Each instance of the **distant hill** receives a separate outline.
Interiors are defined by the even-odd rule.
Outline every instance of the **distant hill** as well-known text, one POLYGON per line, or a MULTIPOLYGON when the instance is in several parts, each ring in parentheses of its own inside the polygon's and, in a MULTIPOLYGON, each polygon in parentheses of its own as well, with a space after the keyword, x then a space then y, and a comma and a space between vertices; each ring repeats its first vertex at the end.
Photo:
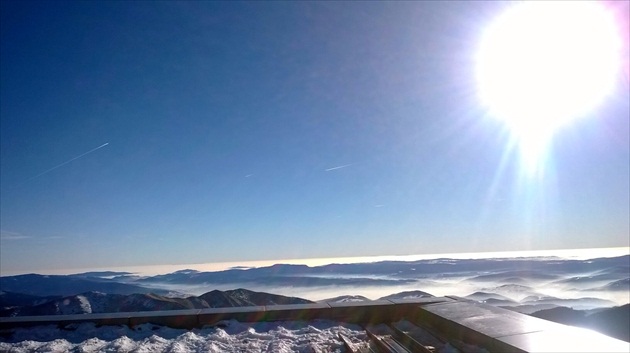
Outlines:
POLYGON ((434 297, 433 295, 419 290, 414 290, 416 291, 405 291, 393 294, 386 296, 380 298, 380 300, 403 299, 418 298, 429 298, 434 297))
POLYGON ((630 342, 630 303, 622 306, 600 311, 591 315, 587 316, 587 327, 588 327, 611 336, 617 338, 630 342))
MULTIPOLYGON (((66 315, 71 314, 103 313, 171 310, 250 306, 293 304, 301 304, 314 303, 305 299, 251 291, 244 289, 234 289, 236 290, 221 291, 215 290, 197 297, 193 296, 185 298, 172 298, 150 293, 125 295, 117 294, 108 294, 97 292, 88 292, 80 294, 56 298, 37 305, 30 305, 7 307, 0 309, 0 316, 66 315)), ((31 297, 25 295, 25 299, 31 297)))
POLYGON ((534 279, 537 280, 547 280, 549 281, 558 279, 558 275, 551 274, 543 270, 536 271, 530 270, 516 270, 512 271, 505 271, 489 274, 479 275, 471 279, 480 282, 486 281, 494 283, 498 281, 509 282, 527 282, 526 280, 534 279))
POLYGON ((61 275, 49 275, 28 274, 15 276, 0 277, 0 288, 4 291, 39 296, 68 296, 93 291, 114 294, 154 293, 163 294, 169 293, 166 290, 152 289, 132 284, 121 283, 116 281, 97 277, 65 276, 61 275))
POLYGON ((574 276, 555 281, 554 284, 568 284, 580 286, 588 286, 594 284, 592 283, 607 282, 613 280, 617 280, 621 274, 625 274, 629 273, 627 267, 625 273, 621 273, 621 269, 615 268, 609 272, 605 270, 598 274, 585 276, 574 276))
POLYGON ((623 279, 628 277, 630 256, 621 256, 613 258, 600 258, 587 260, 566 260, 530 258, 495 259, 440 259, 409 261, 385 261, 370 263, 331 264, 312 267, 301 265, 278 264, 266 267, 250 268, 235 267, 228 270, 212 272, 202 272, 194 270, 184 270, 166 274, 133 279, 135 284, 170 285, 178 284, 191 285, 225 285, 246 286, 259 284, 279 286, 296 286, 305 287, 328 286, 397 286, 413 284, 418 279, 437 275, 441 278, 446 274, 455 276, 466 273, 465 281, 475 285, 493 286, 508 285, 498 290, 519 296, 518 301, 522 297, 538 294, 531 288, 526 286, 532 282, 548 282, 560 285, 572 285, 584 281, 583 289, 623 279), (581 273, 597 274, 597 281, 586 281, 574 276, 581 273))
POLYGON ((549 305, 561 307, 570 307, 579 310, 586 310, 592 308, 608 308, 613 307, 617 304, 609 300, 590 297, 574 298, 566 299, 547 296, 530 296, 519 301, 523 305, 532 305, 534 306, 549 305))
MULTIPOLYGON (((311 267, 304 265, 276 264, 272 266, 251 268, 235 267, 223 271, 205 272, 189 269, 153 276, 141 276, 128 272, 104 271, 79 273, 66 276, 46 276, 34 274, 4 277, 0 277, 0 290, 40 296, 58 295, 65 296, 94 291, 112 294, 153 293, 166 295, 175 288, 195 287, 194 293, 201 293, 207 288, 232 288, 299 287, 303 288, 329 286, 357 288, 362 287, 401 288, 413 288, 419 280, 439 283, 450 277, 480 291, 496 293, 517 302, 528 296, 542 296, 536 289, 549 285, 558 290, 611 291, 628 291, 630 255, 612 258, 602 258, 586 260, 561 260, 554 258, 466 259, 439 259, 408 261, 385 261, 369 263, 332 264, 311 267)), ((499 298, 488 298, 490 303, 510 305, 499 298)))
POLYGON ((509 284, 476 292, 466 296, 465 298, 477 301, 483 303, 504 308, 525 314, 530 314, 549 309, 570 307, 579 310, 584 310, 584 313, 592 313, 588 311, 597 308, 609 308, 614 307, 616 303, 605 299, 590 297, 586 297, 565 299, 541 294, 534 291, 531 287, 515 284, 509 284), (508 297, 508 296, 521 299, 515 300, 508 297), (503 294, 495 293, 498 292, 503 294))
MULTIPOLYGON (((378 287, 380 293, 387 288, 415 289, 422 282, 427 291, 442 285, 451 286, 455 289, 470 288, 474 293, 467 298, 489 304, 527 313, 563 306, 583 310, 606 308, 621 304, 598 298, 602 292, 618 294, 628 291, 630 270, 630 256, 584 260, 563 260, 555 258, 467 259, 438 259, 411 261, 387 261, 368 263, 334 264, 311 267, 303 265, 276 264, 272 266, 253 268, 234 267, 224 271, 204 272, 188 269, 155 276, 141 276, 128 272, 104 271, 79 273, 65 276, 50 276, 34 274, 0 277, 0 290, 10 294, 0 295, 0 307, 30 307, 40 305, 51 299, 67 298, 71 302, 84 299, 71 298, 93 292, 127 296, 138 294, 144 301, 149 294, 170 299, 153 303, 154 307, 188 308, 193 304, 174 301, 172 297, 187 299, 192 292, 196 295, 215 288, 251 288, 261 290, 265 288, 297 288, 304 293, 310 293, 309 288, 329 287, 342 292, 378 287), (564 291, 571 292, 571 299, 561 297, 564 291), (549 297, 547 288, 560 297, 549 297), (173 292, 177 290, 185 291, 189 294, 173 292), (20 293, 17 297, 9 293, 20 293)), ((240 292, 239 297, 216 291, 208 305, 259 305, 255 296, 240 292)), ((427 292, 411 291, 384 297, 382 299, 418 298, 432 296, 427 292)), ((348 301, 360 299, 347 296, 339 299, 348 301)), ((123 300, 112 297, 111 301, 123 300)))
POLYGON ((503 305, 515 305, 519 303, 502 295, 496 293, 492 293, 479 291, 466 296, 465 298, 496 306, 503 305))
POLYGON ((245 289, 237 289, 224 291, 214 290, 198 297, 207 302, 209 307, 232 307, 251 306, 274 305, 299 304, 306 304, 313 303, 312 301, 295 297, 289 297, 285 296, 253 291, 245 289))
POLYGON ((0 316, 26 316, 49 315, 62 315, 96 313, 128 312, 143 311, 189 309, 209 307, 205 302, 195 297, 187 298, 169 298, 154 294, 132 294, 128 295, 116 294, 108 294, 97 292, 87 292, 81 294, 57 298, 38 305, 6 308, 0 311, 0 316))
POLYGON ((630 342, 630 304, 606 309, 591 314, 586 311, 573 309, 565 307, 558 307, 550 309, 541 310, 531 314, 533 316, 547 320, 569 325, 577 326, 592 329, 615 338, 630 342))
MULTIPOLYGON (((356 276, 348 277, 340 276, 327 267, 332 265, 313 267, 302 265, 277 264, 268 267, 252 268, 234 268, 227 270, 212 272, 201 272, 194 270, 186 269, 167 274, 141 278, 134 281, 139 285, 160 285, 165 284, 174 285, 202 285, 235 284, 242 285, 259 284, 279 286, 291 286, 310 287, 336 285, 359 286, 371 285, 376 286, 397 286, 414 282, 410 279, 394 278, 374 278, 370 275, 365 277, 356 276)), ((347 268, 347 272, 341 272, 341 274, 356 272, 358 268, 347 268)), ((363 267, 358 267, 359 273, 363 272, 363 267)))
POLYGON ((575 310, 571 308, 561 306, 553 308, 541 310, 530 314, 532 316, 551 321, 568 325, 579 326, 585 322, 586 314, 583 310, 575 310))
POLYGON ((593 290, 615 291, 626 291, 626 292, 630 290, 630 278, 626 278, 624 279, 618 280, 610 283, 601 287, 592 289, 593 290))
POLYGON ((93 271, 91 272, 78 273, 69 275, 67 276, 70 276, 88 278, 109 278, 118 276, 122 276, 133 275, 133 273, 128 272, 106 271, 93 271))
POLYGON ((44 297, 12 292, 0 291, 0 308, 18 306, 32 306, 41 304, 51 300, 59 298, 59 296, 50 296, 44 297))
POLYGON ((525 314, 531 314, 539 311, 551 309, 560 307, 559 305, 551 304, 526 304, 524 305, 498 305, 499 307, 510 310, 525 314))

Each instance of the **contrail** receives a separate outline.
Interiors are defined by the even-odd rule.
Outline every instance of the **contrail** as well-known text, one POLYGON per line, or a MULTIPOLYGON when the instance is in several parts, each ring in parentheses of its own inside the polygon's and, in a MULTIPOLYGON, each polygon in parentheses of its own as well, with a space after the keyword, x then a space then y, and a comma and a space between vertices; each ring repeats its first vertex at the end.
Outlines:
POLYGON ((86 152, 67 161, 47 170, 39 174, 28 179, 28 181, 32 180, 52 171, 69 163, 84 156, 104 147, 108 145, 110 143, 108 142, 100 146, 90 150, 86 152))
POLYGON ((343 165, 330 168, 324 170, 326 171, 326 172, 339 169, 347 167, 353 165, 351 164, 346 164, 348 165, 343 165))

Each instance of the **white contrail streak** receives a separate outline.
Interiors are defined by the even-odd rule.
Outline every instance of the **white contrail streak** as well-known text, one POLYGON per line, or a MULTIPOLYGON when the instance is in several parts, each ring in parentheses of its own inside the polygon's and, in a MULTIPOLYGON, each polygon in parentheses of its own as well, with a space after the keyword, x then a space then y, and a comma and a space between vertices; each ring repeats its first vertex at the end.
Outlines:
POLYGON ((343 165, 330 168, 324 170, 326 171, 326 172, 339 169, 347 167, 353 165, 351 164, 346 164, 348 165, 343 165))
POLYGON ((28 180, 32 180, 52 171, 69 163, 84 156, 104 147, 108 145, 110 143, 108 142, 104 144, 88 151, 67 161, 62 163, 39 174, 28 179, 28 180))

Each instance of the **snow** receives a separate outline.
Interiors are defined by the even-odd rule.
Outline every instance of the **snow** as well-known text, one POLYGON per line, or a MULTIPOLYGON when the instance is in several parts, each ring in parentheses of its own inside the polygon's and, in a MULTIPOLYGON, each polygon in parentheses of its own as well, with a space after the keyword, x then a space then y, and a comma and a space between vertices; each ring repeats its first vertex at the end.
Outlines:
POLYGON ((369 301, 371 300, 363 296, 357 295, 345 295, 332 298, 331 298, 318 301, 321 303, 345 303, 360 302, 369 301))
POLYGON ((354 343, 367 346, 367 337, 365 331, 358 326, 323 320, 305 322, 295 321, 268 323, 242 323, 232 320, 222 322, 216 327, 208 327, 192 330, 176 329, 149 324, 144 324, 132 328, 125 326, 104 326, 98 327, 91 323, 72 324, 60 329, 54 325, 0 331, 0 352, 145 352, 149 353, 160 352, 187 353, 198 352, 274 352, 282 353, 299 352, 344 352, 343 342, 337 337, 340 332, 354 343))
POLYGON ((90 302, 86 297, 82 295, 78 295, 77 298, 79 300, 79 304, 83 312, 87 313, 91 313, 92 312, 92 308, 91 307, 90 302))

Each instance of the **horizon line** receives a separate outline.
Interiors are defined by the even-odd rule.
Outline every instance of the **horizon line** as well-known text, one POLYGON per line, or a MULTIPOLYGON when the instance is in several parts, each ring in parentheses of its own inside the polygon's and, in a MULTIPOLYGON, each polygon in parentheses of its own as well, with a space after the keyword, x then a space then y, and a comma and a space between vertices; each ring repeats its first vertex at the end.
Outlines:
POLYGON ((0 277, 5 277, 29 274, 52 275, 68 275, 89 272, 102 272, 106 271, 119 272, 128 272, 134 274, 147 276, 164 274, 187 269, 196 270, 202 272, 211 272, 225 270, 236 267, 246 267, 250 268, 265 267, 281 264, 288 265, 306 265, 310 267, 324 266, 330 264, 348 264, 371 263, 385 261, 412 261, 442 259, 456 259, 461 260, 472 259, 523 258, 546 257, 558 257, 567 259, 584 260, 605 257, 614 257, 630 255, 630 246, 620 247, 531 250, 519 250, 455 253, 444 253, 401 255, 383 255, 313 258, 233 261, 182 264, 169 264, 85 267, 59 269, 19 270, 0 271, 0 277))

